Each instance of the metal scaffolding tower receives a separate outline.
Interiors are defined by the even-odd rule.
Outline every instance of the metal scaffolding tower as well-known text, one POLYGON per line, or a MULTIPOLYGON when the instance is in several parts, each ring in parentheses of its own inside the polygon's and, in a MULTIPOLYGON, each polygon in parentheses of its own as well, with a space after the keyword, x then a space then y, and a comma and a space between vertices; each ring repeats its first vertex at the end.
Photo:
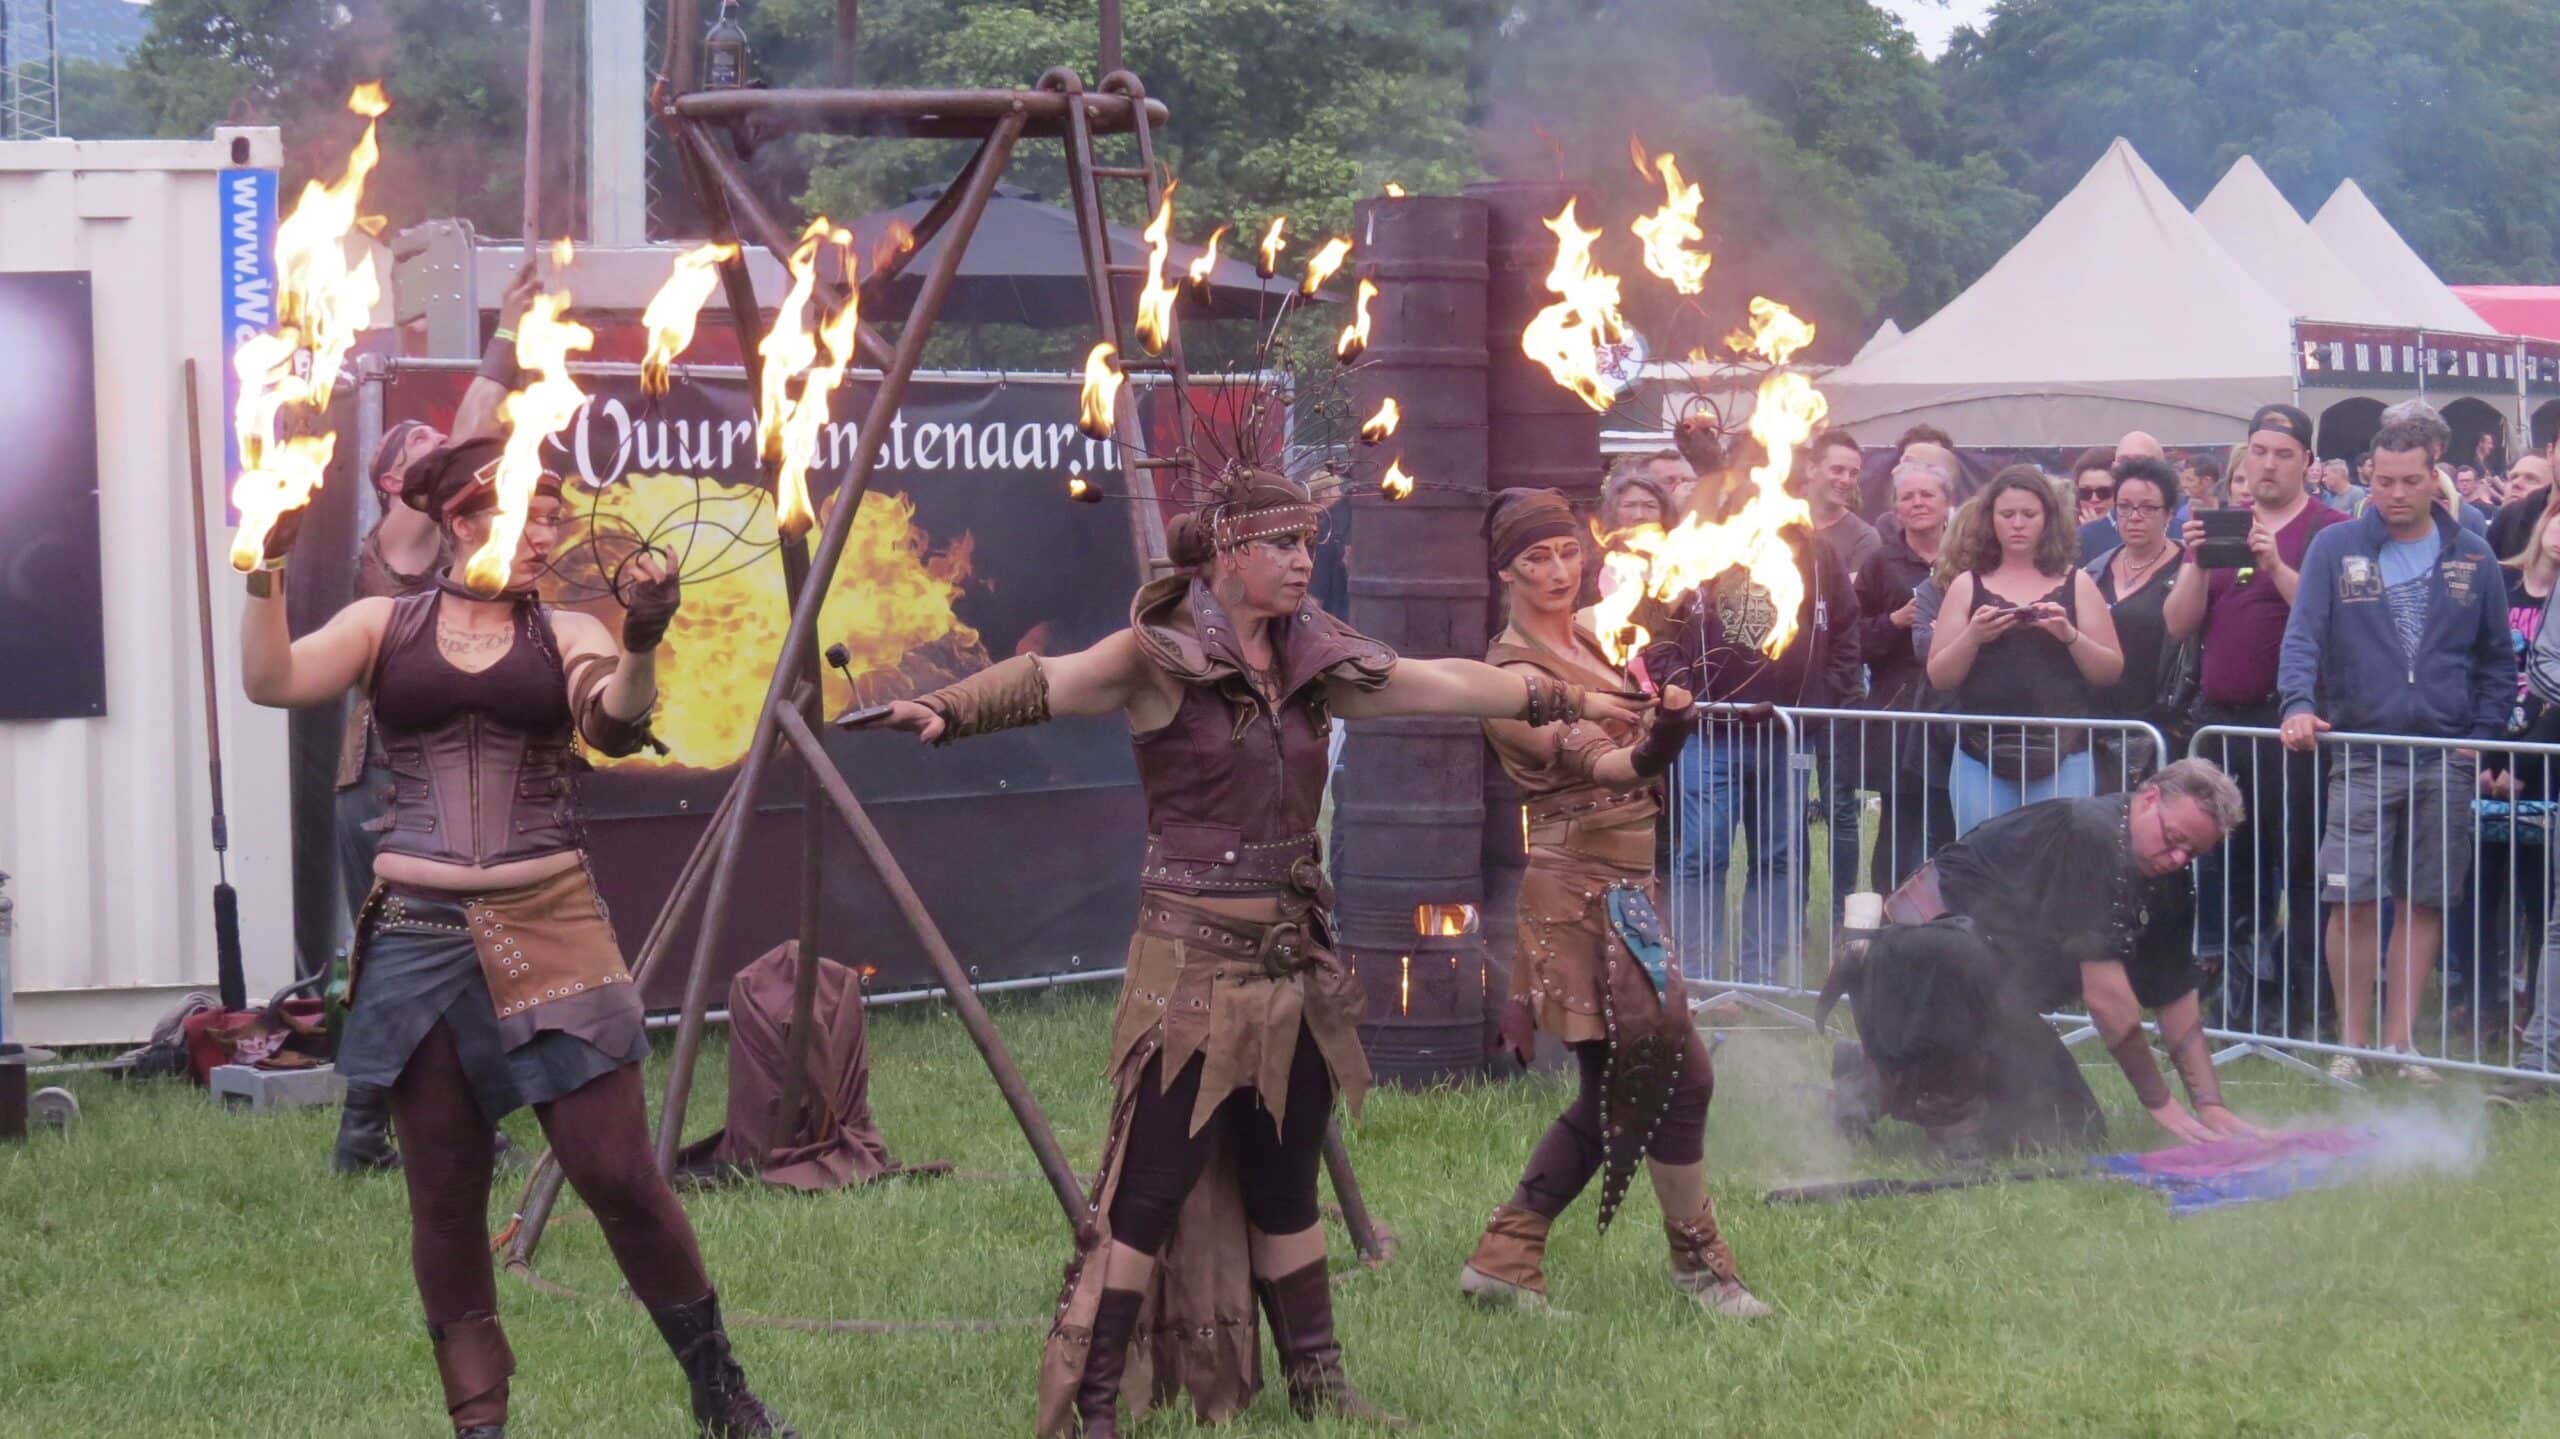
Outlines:
POLYGON ((0 139, 19 140, 52 138, 60 135, 61 60, 56 0, 0 0, 0 139))

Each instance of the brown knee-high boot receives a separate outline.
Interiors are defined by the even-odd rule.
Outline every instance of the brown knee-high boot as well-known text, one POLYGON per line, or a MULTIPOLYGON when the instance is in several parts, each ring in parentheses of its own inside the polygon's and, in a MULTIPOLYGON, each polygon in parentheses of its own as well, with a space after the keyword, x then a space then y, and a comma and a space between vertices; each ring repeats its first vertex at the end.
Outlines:
POLYGON ((1335 1336, 1328 1277, 1324 1260, 1318 1259, 1286 1275, 1268 1279, 1256 1275, 1253 1284, 1268 1321, 1293 1411, 1303 1420, 1326 1414, 1390 1429, 1409 1429, 1410 1422, 1374 1406, 1347 1379, 1340 1345, 1335 1336))
POLYGON ((1107 1288, 1101 1293, 1091 1325, 1084 1367, 1075 1396, 1076 1412, 1081 1424, 1082 1439, 1120 1439, 1117 1410, 1128 1354, 1144 1297, 1140 1291, 1107 1288))
POLYGON ((428 1329, 448 1411, 458 1439, 503 1439, 508 1408, 508 1384, 515 1362, 496 1315, 478 1312, 441 1324, 430 1322, 428 1329))
POLYGON ((648 1311, 688 1378, 697 1433, 707 1439, 798 1439, 797 1433, 753 1393, 732 1354, 715 1294, 707 1294, 698 1301, 648 1311))

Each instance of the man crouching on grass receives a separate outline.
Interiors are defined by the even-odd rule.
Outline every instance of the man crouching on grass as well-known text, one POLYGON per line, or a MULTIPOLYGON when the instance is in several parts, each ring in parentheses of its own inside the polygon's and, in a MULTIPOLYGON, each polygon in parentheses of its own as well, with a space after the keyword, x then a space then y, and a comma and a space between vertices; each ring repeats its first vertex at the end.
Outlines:
POLYGON ((2215 847, 2245 815, 2236 785, 2207 761, 2173 762, 2127 795, 2047 800, 1997 816, 1945 848, 1886 901, 1881 932, 1845 938, 1822 995, 1818 1021, 1844 994, 1852 999, 1859 1044, 1842 1043, 1834 1057, 1833 1113, 1853 1133, 1888 1115, 1919 1125, 1939 1145, 1985 1151, 2096 1141, 2106 1130, 2097 1100, 2044 1014, 2077 1005, 2086 1011, 2149 1115, 2175 1140, 2194 1143, 2258 1132, 2224 1105, 2202 1026, 2192 935, 2191 860, 2215 847), (2192 1113, 2172 1096, 2141 1024, 2143 1007, 2155 1010, 2159 1032, 2194 1104, 2192 1113))

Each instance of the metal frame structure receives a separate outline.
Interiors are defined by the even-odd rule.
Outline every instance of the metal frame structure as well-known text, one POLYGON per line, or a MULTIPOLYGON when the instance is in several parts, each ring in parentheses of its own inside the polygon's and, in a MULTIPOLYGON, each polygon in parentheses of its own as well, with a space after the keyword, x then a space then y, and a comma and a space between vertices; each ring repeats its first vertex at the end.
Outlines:
POLYGON ((0 140, 33 140, 55 138, 61 134, 61 54, 56 0, 0 0, 0 140))
MULTIPOLYGON (((1167 115, 1134 75, 1118 68, 1118 0, 1101 0, 1103 81, 1089 93, 1071 68, 1050 69, 1031 90, 699 89, 700 0, 668 0, 666 44, 653 102, 715 241, 759 244, 783 260, 794 237, 764 204, 724 139, 808 131, 868 137, 976 140, 977 150, 914 229, 914 247, 886 257, 857 283, 863 298, 877 297, 934 236, 948 234, 892 344, 865 323, 856 335, 860 362, 881 372, 812 552, 805 534, 786 536, 781 549, 792 615, 746 757, 635 957, 635 974, 662 962, 697 901, 701 907, 660 1116, 655 1157, 663 1173, 673 1170, 704 1032, 710 984, 754 804, 784 752, 800 762, 824 803, 804 806, 796 989, 787 1040, 781 1111, 796 1125, 813 1016, 821 920, 821 847, 830 812, 850 833, 913 930, 1027 1139, 1071 1230, 1083 1232, 1089 1206, 1054 1134, 950 947, 860 802, 818 742, 818 616, 887 435, 979 220, 1020 143, 1055 138, 1065 146, 1080 237, 1101 334, 1132 355, 1113 281, 1138 269, 1114 259, 1098 181, 1143 179, 1151 207, 1163 198, 1151 132, 1167 115), (1133 135, 1141 164, 1117 168, 1095 162, 1095 137, 1133 135)), ((1124 476, 1142 551, 1159 563, 1164 552, 1153 472, 1188 462, 1188 425, 1180 452, 1154 459, 1123 443, 1124 476)), ((528 1269, 563 1178, 548 1155, 529 1178, 505 1252, 510 1268, 528 1269)), ((721 283, 751 383, 760 383, 759 310, 742 251, 721 268, 721 283)), ((1386 1248, 1363 1208, 1337 1133, 1328 1132, 1326 1162, 1356 1245, 1364 1258, 1383 1259, 1386 1248)), ((858 0, 838 0, 836 83, 852 74, 858 0)), ((1188 382, 1178 347, 1157 361, 1130 361, 1178 386, 1188 382)), ((1136 387, 1123 387, 1118 418, 1124 435, 1136 435, 1136 387)))

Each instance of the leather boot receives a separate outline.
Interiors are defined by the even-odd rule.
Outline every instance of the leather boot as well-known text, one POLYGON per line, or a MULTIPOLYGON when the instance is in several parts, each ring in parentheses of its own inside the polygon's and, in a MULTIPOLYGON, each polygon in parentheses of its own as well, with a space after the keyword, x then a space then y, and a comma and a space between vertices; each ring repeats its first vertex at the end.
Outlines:
POLYGON ((697 1433, 707 1439, 798 1439, 798 1434, 754 1394, 733 1357, 714 1293, 692 1303, 648 1311, 688 1378, 697 1433))
POLYGON ((1531 1210, 1504 1203, 1493 1212, 1475 1250, 1462 1269, 1460 1284, 1462 1295, 1482 1305, 1552 1311, 1548 1303, 1541 1265, 1553 1220, 1531 1210))
POLYGON ((514 1369, 514 1359, 495 1314, 472 1314, 443 1324, 429 1323, 428 1328, 447 1408, 458 1439, 503 1439, 508 1407, 508 1381, 514 1369))
POLYGON ((1104 1289, 1093 1318, 1083 1371, 1076 1390, 1075 1403, 1082 1439, 1121 1439, 1116 1413, 1128 1356, 1144 1295, 1138 1290, 1104 1289))
POLYGON ((1413 1427, 1409 1421, 1373 1406, 1349 1382, 1334 1329, 1328 1274, 1323 1260, 1319 1259, 1275 1279, 1255 1278, 1253 1284, 1270 1327, 1293 1412, 1303 1420, 1326 1414, 1382 1428, 1401 1430, 1413 1427))
POLYGON ((389 1088, 365 1083, 348 1083, 344 1094, 340 1126, 329 1164, 334 1173, 344 1175, 397 1170, 401 1161, 388 1133, 389 1088))
POLYGON ((1705 1311, 1736 1319, 1758 1319, 1774 1312, 1744 1286, 1730 1250, 1721 1237, 1709 1198, 1702 1198, 1698 1213, 1687 1221, 1665 1219, 1665 1228, 1670 1250, 1671 1285, 1689 1296, 1705 1311))

